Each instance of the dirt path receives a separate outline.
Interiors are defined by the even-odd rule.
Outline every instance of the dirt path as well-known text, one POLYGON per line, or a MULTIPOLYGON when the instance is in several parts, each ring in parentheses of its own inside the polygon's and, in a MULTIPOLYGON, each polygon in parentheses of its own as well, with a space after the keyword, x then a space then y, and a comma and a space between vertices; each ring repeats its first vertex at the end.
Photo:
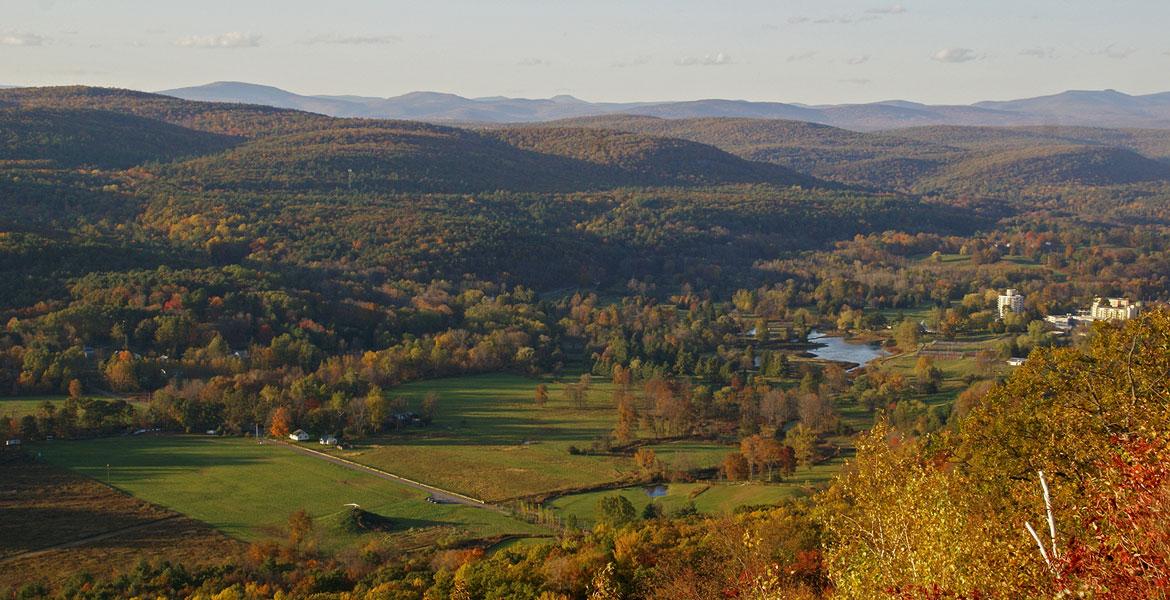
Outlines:
POLYGON ((261 443, 278 446, 349 469, 361 472, 389 481, 417 489, 429 493, 438 503, 447 504, 460 504, 493 511, 502 514, 508 514, 506 510, 501 507, 483 502, 477 499, 431 486, 382 471, 328 455, 317 451, 269 439, 261 439, 261 443))
POLYGON ((173 515, 164 518, 100 534, 31 551, 7 557, 0 559, 1 564, 18 559, 31 557, 61 549, 79 546, 119 536, 140 530, 181 517, 181 515, 173 515))

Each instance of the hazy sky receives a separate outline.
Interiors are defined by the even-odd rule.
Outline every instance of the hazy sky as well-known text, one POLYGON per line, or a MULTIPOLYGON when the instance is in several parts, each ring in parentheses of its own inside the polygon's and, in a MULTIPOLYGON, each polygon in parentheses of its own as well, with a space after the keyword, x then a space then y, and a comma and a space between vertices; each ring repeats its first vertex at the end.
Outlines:
POLYGON ((1170 1, 1154 0, 908 0, 904 2, 771 0, 576 1, 544 0, 479 1, 297 0, 277 2, 205 0, 0 0, 0 85, 86 84, 156 90, 230 79, 273 85, 299 93, 391 96, 417 90, 443 91, 472 97, 496 95, 538 97, 567 94, 594 101, 637 101, 721 98, 810 103, 864 102, 897 98, 934 103, 959 103, 1040 95, 1071 89, 1115 89, 1132 94, 1170 91, 1170 1))

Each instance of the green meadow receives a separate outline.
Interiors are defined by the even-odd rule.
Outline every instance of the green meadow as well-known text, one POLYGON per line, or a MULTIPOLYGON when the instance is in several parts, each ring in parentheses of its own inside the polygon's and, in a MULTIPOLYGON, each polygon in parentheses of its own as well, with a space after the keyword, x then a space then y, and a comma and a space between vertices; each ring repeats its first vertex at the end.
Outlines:
POLYGON ((131 436, 79 441, 58 441, 35 444, 36 451, 50 462, 104 482, 140 498, 205 522, 234 538, 250 541, 279 535, 288 515, 303 508, 315 519, 315 527, 327 546, 341 546, 357 540, 362 534, 346 533, 337 524, 351 502, 370 512, 390 518, 395 531, 444 527, 478 537, 509 533, 544 533, 542 529, 493 512, 468 506, 429 504, 424 492, 294 452, 273 444, 257 444, 254 440, 206 436, 166 435, 162 436, 131 436))
POLYGON ((438 414, 432 425, 411 427, 359 440, 353 450, 340 451, 340 455, 354 461, 488 501, 502 501, 517 497, 610 482, 635 474, 637 469, 629 457, 570 455, 570 446, 586 449, 593 440, 611 432, 617 420, 610 393, 614 386, 599 380, 592 385, 585 406, 578 407, 562 397, 563 383, 504 374, 494 374, 414 382, 388 391, 389 397, 403 397, 416 413, 423 397, 432 390, 440 395, 438 414), (549 400, 543 408, 534 405, 535 390, 542 382, 549 386, 549 400))
POLYGON ((60 409, 68 397, 61 395, 54 396, 32 396, 0 397, 0 418, 8 418, 19 419, 27 415, 35 415, 43 402, 48 401, 52 402, 56 408, 60 409))

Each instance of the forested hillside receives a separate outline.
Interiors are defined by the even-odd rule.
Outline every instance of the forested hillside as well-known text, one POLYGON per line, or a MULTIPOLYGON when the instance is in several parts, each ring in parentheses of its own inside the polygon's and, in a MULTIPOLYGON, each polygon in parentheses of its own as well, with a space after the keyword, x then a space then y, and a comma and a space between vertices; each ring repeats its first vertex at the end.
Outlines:
MULTIPOLYGON (((1170 172, 1159 162, 1170 154, 1170 136, 1163 130, 1118 130, 1077 127, 979 127, 933 126, 864 133, 799 121, 723 118, 665 119, 627 115, 571 119, 554 122, 561 126, 608 129, 682 138, 714 146, 743 158, 786 166, 824 179, 873 188, 916 193, 974 194, 996 198, 1028 186, 1111 185, 1170 180, 1170 172)), ((533 125, 510 125, 511 130, 522 130, 533 125)))
POLYGON ((110 112, 85 109, 0 108, 0 160, 48 160, 56 167, 73 167, 126 168, 137 164, 170 160, 179 157, 220 152, 242 142, 237 138, 195 131, 153 120, 110 112))

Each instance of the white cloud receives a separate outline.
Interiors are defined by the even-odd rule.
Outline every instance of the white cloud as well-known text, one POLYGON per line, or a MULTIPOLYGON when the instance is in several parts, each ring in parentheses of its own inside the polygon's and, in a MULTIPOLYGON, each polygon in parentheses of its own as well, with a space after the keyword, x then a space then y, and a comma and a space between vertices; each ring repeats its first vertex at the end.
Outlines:
POLYGON ((788 24, 798 24, 803 23, 809 21, 809 18, 804 16, 793 16, 788 18, 788 24))
POLYGON ((224 34, 201 36, 192 35, 175 40, 174 44, 178 46, 202 48, 230 48, 255 47, 260 45, 261 36, 252 33, 231 32, 224 34))
POLYGON ((529 67, 540 66, 548 66, 549 63, 539 58, 532 57, 528 57, 519 61, 516 65, 529 67))
POLYGON ((788 56, 787 59, 788 62, 794 62, 810 60, 816 56, 817 52, 815 51, 807 51, 802 53, 788 56))
POLYGON ((322 34, 311 37, 301 41, 300 43, 313 45, 320 44, 359 45, 392 44, 401 41, 399 37, 391 35, 374 35, 370 36, 354 35, 333 34, 322 34))
POLYGON ((687 57, 681 58, 675 61, 676 66, 721 66, 733 63, 732 58, 726 54, 721 52, 714 55, 709 55, 702 57, 687 57))
POLYGON ((0 31, 0 45, 9 46, 37 46, 41 45, 49 39, 45 37, 34 33, 12 30, 0 31))
POLYGON ((1022 56, 1029 56, 1042 59, 1052 59, 1056 58, 1055 49, 1052 47, 1034 47, 1020 50, 1019 54, 1022 56))
POLYGON ((949 63, 961 63, 976 60, 980 57, 975 54, 972 50, 965 48, 950 47, 939 50, 933 57, 933 60, 949 63))
POLYGON ((1136 50, 1132 48, 1118 49, 1115 44, 1111 44, 1100 50, 1092 52, 1092 54, 1102 56, 1113 59, 1124 59, 1136 52, 1136 50))
POLYGON ((644 65, 649 63, 652 57, 648 55, 641 55, 626 59, 614 61, 609 65, 614 68, 625 68, 644 65))
POLYGON ((857 65, 862 64, 868 61, 872 57, 868 54, 860 54, 849 58, 844 61, 848 64, 853 65, 857 65))
POLYGON ((901 14, 908 11, 900 4, 896 4, 888 7, 878 7, 867 9, 866 12, 872 14, 901 14))
POLYGON ((815 20, 812 22, 819 24, 831 24, 836 23, 843 24, 847 24, 853 21, 852 17, 846 15, 844 16, 827 16, 815 20))

